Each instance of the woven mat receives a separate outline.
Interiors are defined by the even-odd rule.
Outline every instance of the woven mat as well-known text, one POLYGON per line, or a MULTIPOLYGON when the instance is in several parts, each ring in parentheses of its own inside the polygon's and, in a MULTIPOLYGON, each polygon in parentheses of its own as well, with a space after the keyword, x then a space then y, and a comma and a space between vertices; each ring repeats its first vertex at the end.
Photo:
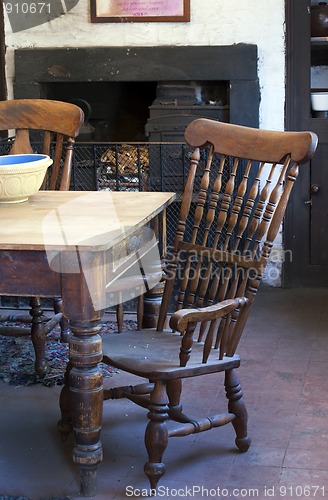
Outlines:
MULTIPOLYGON (((34 367, 34 351, 30 336, 24 337, 10 337, 0 336, 0 378, 3 382, 17 386, 35 384, 39 383, 45 386, 50 387, 56 385, 63 385, 63 380, 68 358, 68 344, 60 342, 60 330, 58 326, 48 335, 46 343, 46 359, 48 367, 47 374, 43 377, 35 374, 34 367)), ((102 324, 101 336, 118 331, 116 322, 106 322, 102 324)), ((104 377, 110 377, 118 371, 102 363, 101 366, 104 377)), ((126 320, 123 325, 123 330, 132 330, 136 329, 136 323, 131 320, 126 320)))
MULTIPOLYGON (((22 496, 0 495, 0 500, 30 500, 28 497, 22 496)), ((72 500, 68 497, 51 497, 53 498, 50 498, 47 500, 72 500)), ((46 500, 48 499, 38 499, 41 500, 46 500)))

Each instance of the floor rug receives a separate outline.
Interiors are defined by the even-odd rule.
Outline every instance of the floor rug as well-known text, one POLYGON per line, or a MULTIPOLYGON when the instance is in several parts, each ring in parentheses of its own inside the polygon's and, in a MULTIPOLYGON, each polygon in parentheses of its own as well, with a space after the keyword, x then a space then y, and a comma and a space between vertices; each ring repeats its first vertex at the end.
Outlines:
MULTIPOLYGON (((42 377, 36 374, 34 370, 34 351, 30 336, 24 337, 10 337, 0 336, 0 378, 3 382, 17 386, 35 384, 39 383, 45 386, 50 387, 56 385, 63 385, 63 380, 66 366, 68 359, 68 344, 60 342, 60 330, 58 326, 48 335, 46 343, 46 359, 48 367, 46 375, 42 377)), ((117 323, 113 321, 101 323, 101 335, 117 332, 117 323)), ((104 377, 110 377, 118 371, 113 368, 101 363, 101 365, 104 377)), ((124 321, 123 330, 129 330, 136 329, 136 323, 131 320, 124 321)))
MULTIPOLYGON (((0 500, 30 500, 28 497, 22 496, 0 495, 0 500)), ((49 499, 48 500, 72 500, 68 497, 53 497, 49 499)), ((41 500, 46 500, 48 499, 38 499, 41 500)))

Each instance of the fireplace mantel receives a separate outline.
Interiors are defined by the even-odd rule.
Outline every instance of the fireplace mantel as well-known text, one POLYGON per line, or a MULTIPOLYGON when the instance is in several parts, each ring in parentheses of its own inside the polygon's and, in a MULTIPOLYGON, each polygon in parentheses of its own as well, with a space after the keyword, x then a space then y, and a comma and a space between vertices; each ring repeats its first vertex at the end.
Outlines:
POLYGON ((260 96, 257 69, 258 58, 256 45, 246 44, 237 44, 229 46, 171 46, 149 47, 100 47, 78 48, 45 48, 19 49, 15 51, 15 69, 14 98, 46 98, 44 84, 60 82, 153 81, 225 80, 230 82, 230 122, 238 124, 259 127, 259 108, 260 96))

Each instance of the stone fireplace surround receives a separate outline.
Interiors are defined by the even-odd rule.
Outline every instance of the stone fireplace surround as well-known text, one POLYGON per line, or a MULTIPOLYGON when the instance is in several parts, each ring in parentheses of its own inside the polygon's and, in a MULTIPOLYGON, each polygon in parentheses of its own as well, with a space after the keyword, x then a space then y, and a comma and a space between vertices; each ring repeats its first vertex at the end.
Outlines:
POLYGON ((229 87, 230 123, 259 127, 259 108, 260 96, 257 69, 257 46, 248 44, 236 44, 229 46, 170 46, 148 47, 99 47, 77 48, 33 48, 19 49, 15 51, 15 65, 14 98, 46 98, 47 84, 75 82, 127 82, 192 81, 228 81, 229 87))

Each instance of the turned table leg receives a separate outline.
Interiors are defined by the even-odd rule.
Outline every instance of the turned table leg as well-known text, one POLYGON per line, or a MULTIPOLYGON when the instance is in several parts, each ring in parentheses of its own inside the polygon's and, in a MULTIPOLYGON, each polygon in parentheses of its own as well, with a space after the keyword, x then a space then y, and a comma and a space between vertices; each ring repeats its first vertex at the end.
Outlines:
POLYGON ((82 496, 94 496, 96 492, 96 477, 97 465, 102 459, 102 446, 100 440, 100 435, 102 419, 103 397, 102 374, 99 364, 102 358, 101 338, 98 333, 100 327, 94 326, 78 325, 71 321, 70 359, 71 367, 69 375, 70 402, 72 423, 75 436, 75 443, 73 451, 73 461, 80 467, 81 487, 82 496))
POLYGON ((71 335, 69 345, 68 389, 64 387, 61 402, 65 407, 65 414, 62 414, 64 421, 69 415, 75 436, 75 440, 73 452, 73 461, 80 467, 81 487, 81 494, 87 497, 96 495, 96 486, 97 466, 102 460, 102 446, 100 441, 103 401, 103 382, 102 372, 99 364, 102 360, 102 340, 99 334, 101 327, 99 326, 101 310, 99 301, 105 287, 102 279, 103 275, 100 257, 94 254, 90 260, 95 265, 92 275, 95 283, 87 282, 83 273, 76 274, 62 273, 62 287, 63 309, 70 322, 71 335))

